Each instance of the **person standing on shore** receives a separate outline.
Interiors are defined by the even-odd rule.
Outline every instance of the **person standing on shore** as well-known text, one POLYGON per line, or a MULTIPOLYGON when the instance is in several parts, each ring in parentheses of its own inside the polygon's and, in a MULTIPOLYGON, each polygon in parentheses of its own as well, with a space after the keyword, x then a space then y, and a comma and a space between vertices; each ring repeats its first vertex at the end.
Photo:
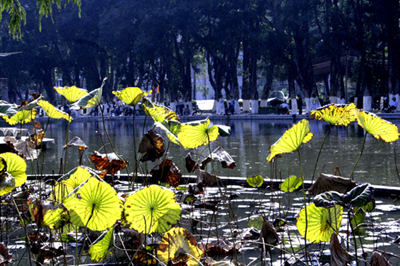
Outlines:
POLYGON ((297 102, 298 114, 301 115, 302 113, 302 99, 300 94, 298 94, 297 97, 297 102))

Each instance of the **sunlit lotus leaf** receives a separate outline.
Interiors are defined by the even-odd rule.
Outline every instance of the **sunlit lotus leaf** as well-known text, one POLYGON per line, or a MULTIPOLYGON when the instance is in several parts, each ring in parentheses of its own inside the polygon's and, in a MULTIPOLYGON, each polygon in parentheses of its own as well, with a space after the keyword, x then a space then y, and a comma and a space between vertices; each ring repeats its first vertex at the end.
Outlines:
POLYGON ((134 106, 144 97, 145 97, 152 92, 143 92, 140 88, 136 87, 128 87, 121 91, 113 91, 112 93, 117 96, 120 100, 129 105, 134 106))
POLYGON ((215 141, 219 135, 219 130, 217 126, 210 126, 210 119, 205 119, 207 120, 195 121, 187 123, 181 123, 181 127, 179 132, 177 136, 181 145, 186 148, 194 149, 200 146, 207 145, 211 142, 215 141))
POLYGON ((138 152, 143 154, 142 159, 141 157, 140 161, 143 162, 150 160, 153 162, 157 159, 159 159, 164 153, 164 140, 161 136, 151 129, 147 133, 146 132, 142 138, 141 143, 140 141, 138 152))
POLYGON ((114 153, 112 153, 102 154, 96 151, 94 151, 92 155, 90 157, 91 161, 95 164, 96 169, 101 171, 106 170, 108 175, 109 174, 114 175, 119 171, 127 167, 129 164, 126 160, 122 160, 114 153))
POLYGON ((0 196, 10 193, 15 187, 15 178, 8 173, 6 172, 5 172, 0 175, 0 196))
POLYGON ((100 104, 100 103, 102 96, 103 86, 105 83, 105 81, 103 81, 102 86, 99 88, 92 91, 86 95, 79 99, 71 105, 71 110, 75 110, 86 109, 94 107, 100 104))
POLYGON ((391 266, 391 265, 383 255, 376 251, 374 251, 370 259, 369 265, 372 266, 391 266))
POLYGON ((76 136, 73 138, 65 145, 63 147, 64 149, 68 148, 66 147, 77 146, 79 150, 84 150, 88 148, 86 144, 84 143, 82 139, 77 136, 76 136))
POLYGON ((308 193, 311 195, 317 195, 324 192, 331 191, 335 191, 341 193, 346 193, 356 186, 355 182, 354 182, 350 179, 328 174, 321 173, 320 175, 312 186, 308 189, 308 193))
POLYGON ((381 140, 385 142, 392 142, 396 141, 399 137, 399 132, 397 126, 389 122, 374 114, 368 112, 362 111, 355 109, 351 110, 352 114, 356 117, 358 124, 368 133, 372 135, 376 138, 381 140))
POLYGON ((92 261, 97 262, 98 262, 106 258, 107 254, 113 255, 111 251, 109 251, 110 249, 113 245, 113 238, 114 226, 107 231, 103 232, 90 246, 89 249, 89 254, 92 261))
POLYGON ((15 115, 18 111, 17 108, 19 107, 15 104, 5 103, 0 103, 0 117, 7 115, 7 116, 11 116, 15 115))
POLYGON ((299 188, 303 183, 304 179, 304 177, 298 177, 294 175, 284 180, 282 184, 280 184, 280 189, 285 192, 292 192, 299 188))
POLYGON ((188 153, 185 158, 185 165, 188 172, 191 173, 198 169, 199 167, 196 161, 195 161, 191 158, 191 154, 189 153, 188 153))
POLYGON ((331 237, 332 233, 337 233, 341 223, 343 210, 343 207, 337 205, 333 207, 329 208, 316 207, 314 203, 313 203, 304 208, 301 210, 297 219, 297 228, 301 235, 309 241, 314 243, 325 242, 329 241, 331 237))
POLYGON ((18 108, 19 111, 24 110, 33 110, 36 106, 39 100, 40 101, 42 97, 42 96, 38 94, 33 97, 31 101, 23 101, 19 107, 18 108))
POLYGON ((7 167, 7 173, 12 176, 15 180, 15 187, 12 187, 6 188, 0 191, 0 196, 6 194, 10 192, 15 188, 20 186, 24 184, 27 179, 26 171, 27 167, 26 163, 23 158, 22 158, 16 154, 8 152, 6 153, 1 153, 0 156, 2 158, 5 160, 7 167))
POLYGON ((155 183, 162 182, 160 183, 165 183, 169 184, 175 188, 179 186, 179 181, 182 176, 180 169, 169 159, 164 159, 160 164, 155 166, 150 172, 151 176, 152 176, 151 180, 155 183))
POLYGON ((254 176, 248 177, 246 178, 246 182, 252 187, 259 188, 257 187, 261 187, 264 182, 264 180, 262 176, 260 175, 256 175, 258 176, 254 176))
POLYGON ((176 201, 175 194, 171 191, 162 188, 156 185, 152 185, 152 186, 144 188, 133 194, 126 197, 125 206, 125 217, 127 222, 130 223, 130 228, 134 229, 140 233, 150 234, 154 232, 163 233, 167 231, 180 220, 181 207, 176 201))
MULTIPOLYGON (((361 207, 358 208, 362 208, 365 212, 371 212, 375 209, 376 205, 375 200, 373 197, 367 204, 361 207)), ((356 206, 355 211, 357 208, 356 206)))
POLYGON ((331 266, 338 266, 349 265, 350 263, 350 255, 341 245, 336 234, 334 233, 333 233, 330 240, 330 245, 331 259, 330 257, 331 266))
POLYGON ((17 112, 17 113, 10 117, 7 115, 3 116, 3 118, 8 124, 13 125, 20 123, 22 124, 31 122, 36 117, 37 113, 38 112, 34 109, 30 110, 21 110, 17 112))
POLYGON ((10 255, 9 250, 10 249, 4 248, 6 247, 2 244, 0 244, 0 265, 5 265, 12 262, 12 255, 10 255))
POLYGON ((250 227, 257 228, 255 229, 261 230, 263 225, 264 219, 263 217, 259 215, 254 215, 256 216, 251 216, 247 224, 250 227))
POLYGON ((54 201, 49 200, 43 201, 36 199, 32 199, 27 201, 31 215, 38 226, 40 228, 45 226, 49 226, 56 223, 62 218, 62 214, 67 211, 62 205, 54 201))
POLYGON ((37 104, 43 108, 48 117, 55 119, 65 119, 70 122, 72 121, 72 117, 68 114, 62 111, 55 107, 50 103, 48 101, 40 100, 37 104))
POLYGON ((78 88, 75 86, 71 86, 73 87, 54 87, 55 90, 60 94, 66 98, 70 103, 74 103, 81 98, 88 94, 88 91, 84 89, 78 88))
POLYGON ((204 170, 207 164, 213 160, 214 161, 220 162, 223 168, 227 168, 232 169, 236 167, 236 163, 235 162, 229 153, 225 151, 222 147, 219 146, 219 147, 214 150, 207 158, 202 161, 200 168, 204 170))
POLYGON ((0 157, 0 175, 4 174, 7 170, 7 164, 4 158, 0 157))
POLYGON ((181 263, 186 263, 186 265, 191 266, 200 265, 200 260, 204 253, 199 247, 194 236, 189 233, 186 229, 177 227, 178 228, 173 228, 164 234, 160 244, 157 249, 157 255, 161 262, 167 265, 170 261, 174 264, 181 263))
MULTIPOLYGON (((273 226, 269 221, 265 220, 264 219, 263 223, 260 236, 260 243, 262 243, 266 244, 264 247, 265 251, 269 251, 271 248, 271 246, 275 246, 279 241, 279 237, 275 230, 273 226)), ((260 244, 260 249, 262 246, 262 244, 260 244)))
POLYGON ((90 177, 89 179, 73 191, 64 202, 65 207, 69 210, 72 225, 73 224, 79 226, 87 227, 92 230, 97 231, 103 231, 113 226, 117 220, 121 219, 122 209, 122 202, 113 188, 108 184, 93 177, 90 177))
POLYGON ((155 122, 154 125, 155 126, 161 129, 166 133, 169 140, 174 143, 178 145, 181 145, 177 136, 180 131, 181 125, 182 124, 178 121, 168 121, 164 123, 159 122, 155 122))
POLYGON ((8 146, 18 153, 21 156, 27 160, 31 161, 37 159, 39 155, 41 150, 37 149, 37 145, 29 138, 24 139, 24 140, 20 139, 18 140, 12 137, 7 136, 3 138, 5 139, 4 140, 8 146))
POLYGON ((347 105, 341 104, 332 104, 326 105, 315 110, 310 113, 310 117, 315 118, 313 119, 325 121, 332 125, 340 126, 341 125, 347 126, 353 121, 355 121, 355 117, 351 114, 350 110, 355 109, 356 109, 356 107, 354 103, 352 103, 347 105))
POLYGON ((354 231, 354 233, 358 234, 358 235, 363 233, 364 232, 364 228, 361 226, 360 225, 365 222, 366 212, 361 208, 355 208, 354 213, 354 215, 351 220, 351 224, 354 231))
POLYGON ((164 122, 173 120, 177 121, 181 121, 180 120, 178 116, 175 112, 168 108, 164 106, 157 105, 152 103, 145 98, 144 98, 142 102, 142 106, 144 110, 146 115, 152 117, 155 122, 159 122, 163 123, 164 122))
POLYGON ((276 156, 285 153, 290 153, 298 150, 302 143, 305 143, 312 139, 313 135, 309 129, 309 121, 304 119, 299 122, 291 127, 290 129, 286 130, 282 136, 276 143, 271 146, 269 155, 266 160, 269 162, 276 156))

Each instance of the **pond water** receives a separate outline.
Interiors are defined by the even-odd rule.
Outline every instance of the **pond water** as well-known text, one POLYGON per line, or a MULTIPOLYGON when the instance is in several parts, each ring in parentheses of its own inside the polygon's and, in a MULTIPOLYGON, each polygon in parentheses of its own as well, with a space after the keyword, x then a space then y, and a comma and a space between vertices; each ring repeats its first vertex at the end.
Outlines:
MULTIPOLYGON (((212 150, 221 145, 235 160, 237 167, 233 169, 224 169, 218 165, 216 167, 217 175, 224 176, 244 177, 261 175, 265 178, 271 176, 271 166, 266 160, 269 153, 269 149, 294 122, 290 120, 268 121, 219 120, 212 123, 217 124, 222 124, 230 126, 232 131, 231 136, 218 138, 211 146, 212 150)), ((361 151, 364 130, 354 122, 347 127, 332 127, 321 154, 317 168, 316 177, 320 172, 331 173, 337 168, 342 176, 349 177, 361 151)), ((393 143, 385 143, 368 134, 362 158, 356 168, 354 175, 355 181, 360 183, 367 182, 377 185, 398 186, 400 183, 395 164, 395 153, 398 149, 398 141, 393 143)), ((74 136, 78 136, 87 144, 88 148, 82 158, 84 165, 90 165, 90 154, 97 149, 102 153, 111 152, 111 145, 104 145, 109 142, 101 121, 93 121, 77 122, 73 121, 69 127, 69 140, 74 136)), ((122 157, 130 163, 129 169, 132 173, 134 163, 133 130, 132 121, 130 117, 126 120, 106 120, 106 127, 115 149, 122 157)), ((44 173, 58 173, 60 169, 60 160, 63 156, 63 150, 68 126, 66 122, 52 120, 47 130, 46 136, 55 139, 55 144, 49 144, 47 149, 44 153, 44 173)), ((327 123, 320 121, 310 120, 310 131, 314 134, 314 138, 300 147, 300 159, 305 178, 311 180, 318 152, 328 129, 327 123)), ((168 155, 181 170, 183 174, 187 174, 184 164, 186 154, 191 152, 192 158, 205 157, 209 154, 208 147, 201 147, 195 150, 186 150, 181 147, 171 143, 168 150, 168 155)), ((292 175, 300 175, 298 152, 290 154, 284 154, 278 161, 279 177, 283 179, 292 175)), ((147 120, 144 126, 144 120, 137 120, 135 124, 135 134, 137 146, 140 141, 142 134, 152 127, 152 121, 147 120)), ((79 153, 77 148, 73 147, 68 150, 67 171, 77 166, 79 162, 79 153)), ((143 171, 150 171, 156 163, 143 164, 143 171)), ((35 162, 34 169, 39 168, 35 162)), ((33 170, 31 164, 28 172, 33 170)))

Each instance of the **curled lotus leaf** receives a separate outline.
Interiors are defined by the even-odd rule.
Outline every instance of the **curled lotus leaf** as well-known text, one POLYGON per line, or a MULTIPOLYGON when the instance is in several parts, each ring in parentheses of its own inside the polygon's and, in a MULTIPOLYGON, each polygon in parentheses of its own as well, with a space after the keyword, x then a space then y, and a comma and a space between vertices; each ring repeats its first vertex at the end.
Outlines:
POLYGON ((100 104, 100 103, 102 96, 103 84, 102 87, 99 88, 92 91, 86 95, 79 99, 74 103, 72 104, 70 109, 73 110, 87 109, 90 108, 94 107, 100 104))
POLYGON ((189 266, 193 266, 200 265, 199 261, 205 252, 199 248, 199 247, 194 236, 189 233, 186 229, 177 227, 178 228, 173 228, 164 234, 160 244, 157 249, 157 255, 161 262, 167 265, 170 261, 173 264, 181 263, 185 263, 189 266))
POLYGON ((350 261, 350 254, 344 249, 340 243, 336 234, 332 233, 330 241, 330 248, 331 256, 330 260, 331 264, 329 265, 334 266, 349 265, 350 261))
POLYGON ((181 123, 180 127, 180 131, 179 131, 177 136, 181 145, 185 148, 194 149, 204 145, 207 145, 217 139, 219 135, 219 129, 216 125, 210 126, 211 122, 209 119, 205 119, 205 120, 189 122, 190 123, 181 123))
POLYGON ((315 110, 310 113, 310 117, 315 118, 313 119, 325 121, 332 125, 340 126, 341 125, 347 126, 353 121, 355 121, 355 117, 351 114, 350 110, 355 109, 356 109, 356 107, 354 103, 352 103, 347 105, 341 104, 332 104, 326 105, 315 110))
POLYGON ((346 193, 356 186, 355 182, 350 179, 328 174, 321 173, 320 175, 312 186, 308 189, 308 193, 311 195, 316 195, 329 191, 335 191, 341 193, 346 193))
POLYGON ((309 121, 304 119, 299 122, 291 127, 290 129, 286 130, 282 136, 276 143, 271 146, 269 156, 267 157, 267 161, 270 162, 278 155, 285 153, 290 153, 298 150, 302 143, 306 143, 312 139, 313 135, 309 129, 309 121))
POLYGON ((6 102, 0 102, 0 117, 7 115, 8 116, 12 116, 14 115, 18 112, 17 107, 19 107, 15 104, 11 104, 6 102))
POLYGON ((15 178, 8 173, 6 172, 5 172, 0 175, 0 196, 7 194, 12 191, 15 187, 15 178))
POLYGON ((37 104, 41 107, 43 108, 48 117, 55 119, 64 119, 70 122, 72 121, 72 117, 68 114, 62 111, 55 107, 50 103, 48 101, 40 100, 37 104))
POLYGON ((280 189, 285 192, 292 192, 296 190, 303 184, 304 178, 305 177, 298 177, 294 175, 284 180, 282 184, 280 184, 280 189))
POLYGON ((175 194, 171 191, 162 188, 156 185, 153 185, 142 189, 126 197, 125 206, 125 219, 130 224, 130 228, 134 229, 140 233, 150 234, 154 232, 163 233, 167 231, 180 220, 181 209, 180 205, 176 202, 175 194))
POLYGON ((24 110, 33 110, 36 106, 39 100, 40 101, 42 97, 42 96, 38 94, 33 93, 32 95, 31 93, 32 98, 33 99, 28 102, 29 101, 23 101, 19 107, 18 108, 19 111, 24 110))
POLYGON ((140 161, 143 162, 150 160, 153 162, 157 159, 159 159, 164 153, 164 139, 158 134, 153 130, 151 130, 144 134, 142 138, 141 143, 140 141, 138 152, 143 154, 142 159, 141 157, 140 161))
POLYGON ((63 147, 65 150, 67 147, 76 146, 77 146, 79 150, 86 150, 88 148, 84 141, 80 138, 78 136, 74 136, 74 138, 73 138, 65 145, 63 147))
POLYGON ((391 265, 384 256, 380 253, 376 251, 374 251, 370 259, 369 265, 374 266, 391 266, 391 265))
POLYGON ((188 172, 191 173, 198 169, 199 167, 196 161, 195 161, 191 158, 191 154, 189 153, 188 153, 185 158, 185 166, 188 172))
POLYGON ((25 140, 21 139, 18 140, 12 137, 7 136, 3 138, 5 139, 4 140, 8 146, 18 153, 21 156, 27 160, 31 161, 37 159, 40 153, 40 149, 37 149, 36 143, 35 143, 29 138, 23 139, 25 140))
POLYGON ((62 215, 66 210, 63 205, 54 201, 48 200, 44 201, 37 199, 31 199, 27 201, 31 215, 38 226, 40 228, 45 226, 49 226, 59 222, 59 220, 63 218, 62 215))
POLYGON ((90 157, 91 161, 95 164, 96 169, 101 171, 106 170, 108 175, 109 174, 114 175, 119 171, 125 168, 130 164, 125 160, 120 159, 115 153, 112 153, 102 154, 96 151, 94 151, 94 152, 90 157))
POLYGON ((104 232, 90 245, 89 250, 89 254, 92 261, 97 262, 98 262, 105 259, 107 255, 108 254, 112 254, 113 253, 109 250, 113 245, 113 239, 114 227, 113 227, 108 230, 104 232))
POLYGON ((198 183, 205 187, 206 186, 210 186, 214 184, 217 180, 219 180, 216 176, 209 173, 200 169, 196 170, 197 177, 198 179, 198 183))
POLYGON ((160 164, 155 166, 150 172, 151 176, 152 176, 151 180, 155 183, 162 182, 160 183, 165 183, 169 184, 175 188, 179 186, 179 180, 181 179, 182 175, 180 169, 169 159, 164 159, 160 164))
POLYGON ((26 163, 23 158, 22 158, 16 154, 8 152, 6 153, 2 153, 1 152, 0 157, 3 158, 6 163, 7 167, 7 171, 2 175, 7 174, 13 177, 15 186, 11 187, 12 186, 8 186, 0 191, 0 196, 3 195, 10 193, 13 189, 22 185, 26 182, 27 178, 26 171, 27 167, 26 163))
POLYGON ((167 107, 151 103, 150 101, 145 98, 144 98, 142 102, 142 106, 144 110, 146 115, 152 117, 155 122, 159 122, 164 123, 168 121, 174 120, 175 121, 180 121, 180 120, 177 114, 173 111, 167 107))
POLYGON ((264 180, 262 176, 261 175, 257 175, 257 176, 248 177, 246 178, 246 182, 252 187, 258 188, 261 187, 264 182, 264 180))
MULTIPOLYGON (((274 227, 269 221, 265 220, 264 219, 260 235, 260 242, 266 244, 264 247, 265 250, 268 251, 271 249, 271 246, 275 246, 279 241, 279 237, 274 228, 274 227)), ((261 243, 260 246, 261 248, 261 243)))
POLYGON ((159 128, 163 130, 166 134, 169 140, 174 143, 178 145, 180 145, 180 143, 177 135, 180 131, 181 123, 178 121, 171 120, 163 123, 159 122, 156 122, 155 121, 154 126, 159 128))
POLYGON ((200 168, 203 170, 204 170, 207 164, 211 161, 215 161, 220 162, 223 168, 227 168, 232 169, 236 167, 236 163, 235 162, 229 153, 219 146, 219 147, 214 150, 207 158, 202 161, 200 168))
POLYGON ((11 125, 15 125, 19 123, 23 124, 31 122, 36 117, 37 113, 38 112, 34 109, 30 110, 21 110, 16 113, 10 117, 8 115, 4 115, 3 118, 7 123, 11 125))
POLYGON ((373 197, 374 189, 369 183, 365 183, 357 186, 343 196, 343 198, 346 204, 349 204, 354 207, 361 207, 369 203, 373 197))
POLYGON ((120 91, 113 91, 112 93, 125 103, 131 106, 134 106, 139 103, 140 99, 141 101, 143 97, 145 97, 152 92, 144 92, 138 87, 128 87, 120 91))
POLYGON ((352 114, 356 117, 358 124, 368 133, 372 135, 376 138, 385 142, 392 142, 396 141, 399 137, 399 132, 397 126, 389 122, 374 114, 356 109, 351 110, 352 114))
POLYGON ((112 227, 117 221, 121 219, 122 211, 122 202, 114 189, 108 184, 93 177, 90 177, 89 179, 75 189, 69 195, 64 201, 64 205, 68 210, 70 215, 71 223, 77 226, 87 227, 88 228, 95 231, 102 231, 112 227))
POLYGON ((74 103, 75 102, 81 98, 88 94, 88 91, 84 89, 79 88, 75 86, 70 86, 72 87, 54 87, 54 88, 57 92, 58 93, 66 98, 70 103, 74 103))
POLYGON ((263 226, 264 218, 262 216, 258 215, 254 215, 250 217, 248 223, 246 224, 250 227, 257 228, 255 229, 261 230, 263 226))
POLYGON ((328 208, 317 207, 314 203, 312 203, 301 210, 297 219, 297 223, 296 223, 299 233, 309 241, 315 243, 326 242, 330 240, 332 233, 337 233, 341 223, 343 210, 342 206, 335 205, 334 207, 328 208))

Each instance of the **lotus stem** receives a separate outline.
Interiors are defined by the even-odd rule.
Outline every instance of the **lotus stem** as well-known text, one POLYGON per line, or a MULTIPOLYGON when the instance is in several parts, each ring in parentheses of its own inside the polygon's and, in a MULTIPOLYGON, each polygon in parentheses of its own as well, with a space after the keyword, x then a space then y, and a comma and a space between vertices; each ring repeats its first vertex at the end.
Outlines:
POLYGON ((330 123, 329 126, 327 133, 325 135, 324 139, 322 143, 319 151, 317 157, 314 168, 312 178, 311 183, 313 183, 314 179, 317 166, 320 156, 323 147, 328 135, 329 135, 332 125, 330 123))
POLYGON ((364 148, 365 148, 365 144, 367 135, 367 133, 366 131, 363 139, 362 148, 360 154, 356 163, 354 166, 354 167, 350 176, 351 180, 354 181, 354 177, 353 175, 357 165, 359 162, 362 156, 364 148))

